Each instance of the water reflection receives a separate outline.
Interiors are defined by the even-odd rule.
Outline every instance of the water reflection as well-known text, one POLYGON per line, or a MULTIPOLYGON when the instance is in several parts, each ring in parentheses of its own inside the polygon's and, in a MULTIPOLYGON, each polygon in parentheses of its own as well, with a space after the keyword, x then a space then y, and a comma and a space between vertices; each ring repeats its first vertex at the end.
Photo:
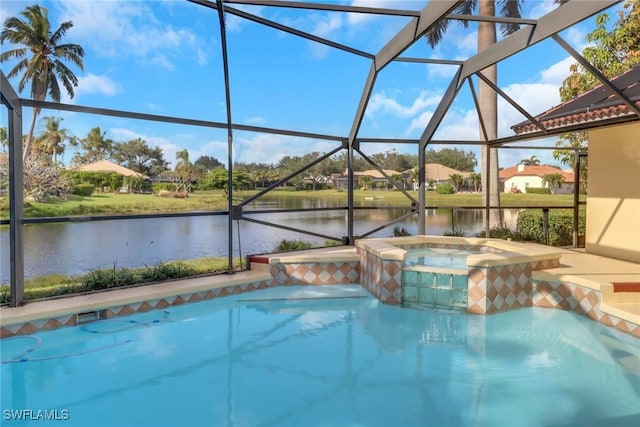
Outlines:
MULTIPOLYGON (((162 218, 44 224, 24 226, 25 274, 27 278, 50 274, 81 274, 97 268, 124 267, 129 268, 155 264, 159 262, 213 256, 228 256, 228 219, 224 216, 206 217, 162 218)), ((280 212, 257 214, 245 211, 246 217, 339 238, 347 235, 348 212, 344 210, 313 212, 280 212)), ((326 239, 240 220, 240 224, 233 224, 234 256, 250 254, 271 252, 282 239, 298 239, 324 245, 326 239)), ((482 210, 428 210, 426 217, 427 234, 440 235, 455 228, 464 230, 467 235, 477 234, 482 228, 482 210)), ((363 235, 406 213, 408 209, 356 210, 354 214, 354 234, 363 235)), ((322 208, 343 206, 342 202, 311 199, 267 199, 251 205, 253 209, 289 208, 322 208)), ((9 282, 8 228, 0 230, 0 240, 3 244, 0 253, 0 283, 9 282)), ((418 217, 414 215, 394 225, 406 228, 409 233, 418 234, 418 217)), ((391 226, 370 235, 374 237, 391 236, 393 231, 391 226)), ((506 218, 516 218, 516 211, 505 210, 506 218)))

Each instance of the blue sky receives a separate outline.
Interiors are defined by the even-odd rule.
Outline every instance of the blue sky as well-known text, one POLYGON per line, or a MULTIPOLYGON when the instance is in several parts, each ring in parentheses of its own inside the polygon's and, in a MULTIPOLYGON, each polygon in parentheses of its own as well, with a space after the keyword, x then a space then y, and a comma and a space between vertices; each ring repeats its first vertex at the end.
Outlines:
MULTIPOLYGON (((74 99, 63 98, 66 103, 180 117, 226 122, 219 25, 216 11, 181 0, 131 1, 106 0, 102 1, 49 1, 37 3, 48 8, 52 28, 69 19, 74 23, 65 40, 85 47, 84 71, 74 69, 80 81, 74 99)), ((236 123, 348 136, 371 61, 233 16, 227 16, 232 116, 236 123)), ((450 66, 393 62, 379 74, 359 135, 365 137, 419 138, 456 69, 450 66)), ((161 146, 168 161, 174 163, 176 152, 187 147, 192 160, 207 154, 226 162, 227 131, 45 110, 44 114, 64 118, 63 126, 73 134, 83 138, 92 127, 99 126, 112 139, 123 142, 140 136, 152 146, 161 146)), ((229 5, 260 16, 374 54, 409 20, 405 18, 288 9, 229 5)), ((546 41, 499 64, 499 86, 530 112, 536 115, 561 102, 557 91, 573 61, 554 41, 546 41)), ((327 151, 337 146, 335 142, 235 131, 234 161, 275 163, 284 156, 327 151)), ((476 54, 475 26, 464 29, 454 21, 441 44, 432 50, 423 40, 415 44, 403 56, 464 59, 476 54)), ((469 91, 465 86, 434 137, 438 139, 476 140, 479 130, 469 91)), ((535 154, 545 163, 554 163, 550 151, 502 150, 500 164, 505 168, 535 154)), ((356 0, 337 3, 420 10, 427 1, 375 0, 356 0)), ((584 47, 585 35, 595 27, 592 18, 560 34, 579 51, 584 47)), ((504 102, 499 102, 500 136, 512 135, 511 126, 524 118, 504 102)), ((523 17, 536 18, 556 7, 552 0, 523 2, 523 17)), ((16 15, 33 2, 4 0, 0 5, 0 18, 16 15)), ((368 144, 362 147, 367 154, 394 149, 415 154, 416 146, 368 144)), ((69 162, 74 152, 69 149, 62 160, 69 162)), ((25 134, 29 123, 30 111, 25 111, 25 134)), ((13 63, 2 63, 6 75, 13 63)), ((554 140, 533 142, 537 145, 552 144, 554 140)), ((457 148, 479 152, 475 147, 461 146, 457 148)))

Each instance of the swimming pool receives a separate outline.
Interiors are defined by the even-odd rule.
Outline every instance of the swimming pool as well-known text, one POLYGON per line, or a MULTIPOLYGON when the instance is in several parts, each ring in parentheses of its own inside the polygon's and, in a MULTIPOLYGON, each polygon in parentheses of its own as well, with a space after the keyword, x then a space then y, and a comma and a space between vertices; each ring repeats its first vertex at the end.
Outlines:
POLYGON ((636 426, 640 421, 640 352, 637 339, 567 311, 532 308, 485 316, 434 310, 414 310, 382 304, 358 285, 333 286, 278 287, 35 334, 0 340, 3 426, 189 426, 489 426, 636 426), (6 410, 57 410, 60 416, 67 414, 68 421, 9 421, 6 410))

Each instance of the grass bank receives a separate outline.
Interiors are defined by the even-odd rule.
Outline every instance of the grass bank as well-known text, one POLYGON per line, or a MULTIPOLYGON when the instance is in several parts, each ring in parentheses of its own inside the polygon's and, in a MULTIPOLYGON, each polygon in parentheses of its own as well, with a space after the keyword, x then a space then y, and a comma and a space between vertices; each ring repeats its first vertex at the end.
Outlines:
MULTIPOLYGON (((107 289, 111 289, 136 285, 217 273, 226 271, 228 267, 227 259, 222 257, 207 257, 183 261, 174 261, 136 268, 122 268, 115 265, 111 268, 93 270, 85 274, 74 276, 61 275, 57 274, 41 276, 25 280, 25 300, 31 300, 64 295, 68 295, 107 289)), ((0 303, 5 304, 10 302, 10 290, 8 284, 1 284, 0 289, 0 303)), ((241 267, 239 258, 235 258, 233 263, 235 270, 241 267)))
MULTIPOLYGON (((25 218, 94 215, 139 214, 205 211, 226 211, 227 205, 226 196, 222 190, 195 191, 187 199, 167 198, 144 194, 109 194, 101 193, 90 196, 71 195, 65 200, 52 200, 46 203, 32 202, 25 202, 25 218)), ((556 195, 544 194, 515 194, 503 193, 501 197, 502 207, 519 206, 541 207, 546 206, 571 206, 573 202, 573 195, 561 194, 556 195)), ((288 189, 275 189, 264 196, 265 200, 308 199, 322 200, 347 206, 347 192, 334 190, 300 191, 292 191, 288 189)), ((393 190, 355 190, 353 203, 357 206, 410 206, 410 202, 401 192, 393 190)), ((426 196, 427 206, 438 207, 482 207, 481 193, 438 194, 430 190, 426 196)), ((239 202, 257 193, 256 190, 237 192, 233 195, 239 202)), ((8 202, 6 198, 0 202, 0 218, 8 219, 8 202)), ((408 192, 417 199, 417 192, 408 192)))

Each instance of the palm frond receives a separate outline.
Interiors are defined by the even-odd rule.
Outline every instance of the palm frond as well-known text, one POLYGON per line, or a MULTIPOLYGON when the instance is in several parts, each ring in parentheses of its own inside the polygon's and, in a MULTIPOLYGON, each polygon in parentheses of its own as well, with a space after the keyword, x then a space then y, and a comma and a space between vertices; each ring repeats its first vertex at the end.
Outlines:
MULTIPOLYGON (((500 15, 511 18, 521 18, 521 0, 500 0, 498 4, 500 8, 500 15)), ((516 23, 501 23, 500 27, 502 35, 506 36, 520 29, 520 25, 516 23)))
MULTIPOLYGON (((465 0, 457 6, 454 10, 455 13, 462 15, 472 15, 477 8, 478 0, 465 0)), ((464 28, 468 28, 468 21, 464 20, 458 21, 464 28)))

